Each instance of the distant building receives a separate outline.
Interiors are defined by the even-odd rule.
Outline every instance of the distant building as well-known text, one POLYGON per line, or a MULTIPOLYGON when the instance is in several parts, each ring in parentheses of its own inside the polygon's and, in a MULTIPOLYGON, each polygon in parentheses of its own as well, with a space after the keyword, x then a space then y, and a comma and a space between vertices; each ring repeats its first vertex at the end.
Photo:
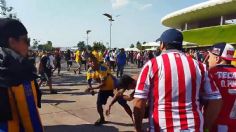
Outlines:
POLYGON ((166 26, 169 27, 178 29, 183 31, 185 41, 202 45, 210 45, 214 43, 221 42, 236 43, 236 36, 235 38, 236 30, 236 0, 210 0, 205 2, 188 7, 174 12, 169 14, 162 18, 161 23, 166 26))
POLYGON ((162 24, 168 27, 177 28, 183 30, 187 30, 205 27, 215 26, 228 24, 232 24, 236 22, 236 1, 234 0, 211 0, 206 2, 205 2, 191 6, 175 12, 171 13, 166 16, 161 20, 162 24))

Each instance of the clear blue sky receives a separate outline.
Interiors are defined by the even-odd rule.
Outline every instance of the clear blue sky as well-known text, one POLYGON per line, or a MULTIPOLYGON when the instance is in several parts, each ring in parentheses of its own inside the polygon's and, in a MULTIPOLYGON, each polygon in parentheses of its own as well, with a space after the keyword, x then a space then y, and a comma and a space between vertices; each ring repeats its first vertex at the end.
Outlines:
POLYGON ((129 47, 130 44, 139 41, 143 42, 144 41, 148 42, 153 41, 166 29, 160 22, 161 18, 172 12, 189 6, 195 4, 203 2, 208 0, 6 0, 8 6, 13 6, 17 15, 27 28, 29 33, 29 37, 37 39, 44 43, 49 40, 53 42, 53 46, 58 46, 62 47, 75 46, 80 41, 86 41, 86 30, 90 29, 92 31, 89 35, 89 40, 90 44, 94 41, 102 41, 105 45, 109 40, 109 23, 106 17, 101 14, 106 13, 111 13, 113 16, 120 15, 118 18, 114 17, 115 21, 112 26, 112 47, 129 47))

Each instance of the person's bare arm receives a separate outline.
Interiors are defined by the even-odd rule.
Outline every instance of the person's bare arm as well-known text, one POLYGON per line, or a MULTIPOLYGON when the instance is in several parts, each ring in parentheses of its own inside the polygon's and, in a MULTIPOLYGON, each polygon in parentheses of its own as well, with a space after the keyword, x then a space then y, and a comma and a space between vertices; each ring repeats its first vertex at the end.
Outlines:
POLYGON ((121 90, 117 91, 117 92, 113 98, 110 104, 109 104, 107 109, 106 110, 106 114, 107 116, 110 115, 111 108, 114 103, 117 102, 118 98, 122 96, 124 91, 122 90, 121 90))
POLYGON ((132 101, 134 99, 134 95, 135 91, 133 91, 129 96, 127 95, 123 95, 123 99, 127 101, 132 101))
POLYGON ((105 84, 105 81, 100 81, 102 82, 98 85, 94 87, 91 86, 89 89, 89 90, 93 90, 102 88, 105 84))
POLYGON ((146 101, 148 100, 144 99, 141 99, 135 98, 134 103, 134 109, 133 114, 134 112, 135 127, 136 132, 142 132, 142 122, 145 112, 146 101))
POLYGON ((205 131, 206 129, 210 130, 212 127, 217 118, 222 106, 222 100, 220 99, 215 100, 217 99, 213 100, 208 100, 207 105, 204 112, 204 127, 205 131))
POLYGON ((124 91, 123 89, 119 90, 118 90, 114 97, 109 105, 110 108, 117 100, 117 99, 123 95, 124 91))

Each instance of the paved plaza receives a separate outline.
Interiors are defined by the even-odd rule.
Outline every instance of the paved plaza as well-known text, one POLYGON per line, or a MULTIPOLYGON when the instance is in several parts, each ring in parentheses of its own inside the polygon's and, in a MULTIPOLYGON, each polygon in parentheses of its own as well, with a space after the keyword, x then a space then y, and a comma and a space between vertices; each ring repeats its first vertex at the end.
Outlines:
MULTIPOLYGON (((113 106, 111 111, 111 115, 105 118, 109 122, 102 126, 94 126, 93 124, 99 117, 97 113, 96 106, 96 100, 97 94, 93 96, 90 94, 84 93, 84 91, 87 87, 86 76, 85 72, 81 72, 84 74, 78 75, 73 74, 73 69, 69 72, 62 69, 62 76, 57 76, 55 71, 53 78, 53 88, 57 90, 59 94, 48 94, 49 92, 48 87, 42 87, 43 94, 42 99, 42 108, 40 109, 40 113, 42 121, 45 127, 46 132, 94 132, 106 132, 129 131, 134 131, 133 125, 131 120, 129 117, 118 103, 113 106)), ((125 67, 125 74, 131 75, 138 74, 140 70, 134 65, 125 67)), ((129 102, 129 103, 132 108, 132 102, 129 102)), ((108 104, 111 100, 111 97, 108 102, 108 104)))

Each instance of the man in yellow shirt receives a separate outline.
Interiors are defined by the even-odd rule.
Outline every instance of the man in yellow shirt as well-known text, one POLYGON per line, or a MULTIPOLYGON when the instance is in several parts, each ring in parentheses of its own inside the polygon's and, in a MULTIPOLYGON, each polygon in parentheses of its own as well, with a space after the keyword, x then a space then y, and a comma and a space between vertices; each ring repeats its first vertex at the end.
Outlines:
POLYGON ((75 60, 78 67, 78 68, 74 70, 75 75, 78 70, 80 75, 81 73, 81 53, 79 48, 75 53, 75 60))
MULTIPOLYGON (((92 91, 96 89, 100 89, 99 90, 97 98, 97 110, 100 116, 100 117, 95 123, 95 125, 100 125, 105 123, 105 120, 103 112, 103 105, 106 105, 107 101, 107 100, 110 96, 112 97, 114 96, 113 91, 116 88, 118 81, 110 72, 109 68, 105 65, 98 62, 98 60, 93 55, 90 57, 92 64, 92 66, 88 69, 87 76, 88 83, 89 87, 86 91, 92 91), (93 88, 91 83, 93 79, 100 83, 96 86, 93 86, 93 88)), ((129 107, 126 101, 122 98, 121 98, 117 100, 120 105, 125 109, 129 108, 129 107)))
POLYGON ((98 49, 94 49, 92 52, 92 54, 98 61, 99 59, 99 54, 97 50, 98 49))
POLYGON ((99 51, 98 54, 98 61, 101 63, 103 63, 104 59, 102 51, 99 51))

